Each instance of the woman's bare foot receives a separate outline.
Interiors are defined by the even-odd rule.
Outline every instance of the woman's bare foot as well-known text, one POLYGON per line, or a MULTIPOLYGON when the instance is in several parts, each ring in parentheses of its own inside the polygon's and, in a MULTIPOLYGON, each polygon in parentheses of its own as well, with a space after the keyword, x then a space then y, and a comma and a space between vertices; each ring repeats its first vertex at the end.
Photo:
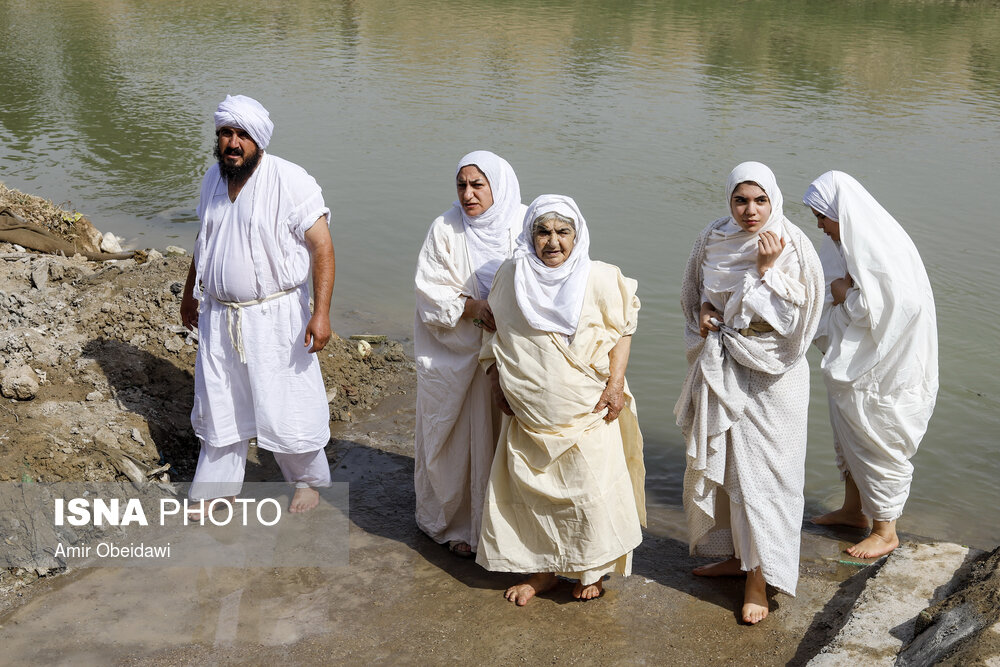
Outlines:
POLYGON ((860 511, 854 512, 840 508, 840 509, 821 515, 811 518, 811 523, 818 525, 840 525, 866 529, 869 528, 869 522, 867 517, 860 511))
POLYGON ((768 615, 769 607, 766 592, 766 582, 759 566, 748 573, 745 585, 744 603, 742 609, 742 618, 744 622, 752 625, 758 623, 768 615))
POLYGON ((875 520, 872 530, 867 538, 847 549, 847 553, 856 558, 877 558, 889 553, 899 546, 899 540, 895 528, 895 521, 883 521, 875 520))
POLYGON ((553 573, 536 573, 531 575, 525 580, 507 589, 504 596, 507 600, 512 602, 519 606, 524 606, 536 595, 552 589, 557 584, 557 576, 553 573))
POLYGON ((601 596, 603 592, 603 578, 592 584, 584 586, 579 580, 576 584, 573 590, 573 597, 585 601, 593 599, 601 596))
POLYGON ((318 506, 320 497, 318 491, 311 487, 296 488, 288 510, 292 513, 300 513, 308 511, 318 506))
POLYGON ((471 558, 474 554, 470 545, 466 542, 458 540, 454 540, 447 543, 448 548, 451 553, 460 558, 471 558))
POLYGON ((746 572, 741 569, 741 564, 739 559, 734 557, 727 560, 697 567, 692 570, 692 573, 697 576, 711 577, 730 576, 745 576, 746 572))

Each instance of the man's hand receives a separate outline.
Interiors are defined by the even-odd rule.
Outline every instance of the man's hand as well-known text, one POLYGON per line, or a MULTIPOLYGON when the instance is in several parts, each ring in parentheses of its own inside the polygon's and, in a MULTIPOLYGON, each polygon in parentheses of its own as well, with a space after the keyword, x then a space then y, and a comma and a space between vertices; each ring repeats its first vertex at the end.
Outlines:
POLYGON ((199 302, 194 298, 193 294, 196 277, 196 267, 193 259, 192 259, 182 296, 180 311, 183 326, 192 331, 197 329, 199 320, 199 302))
POLYGON ((773 267, 785 246, 786 242, 772 231, 766 231, 759 234, 757 246, 757 253, 756 264, 759 275, 763 277, 766 271, 773 267))
POLYGON ((313 278, 313 292, 314 310, 305 330, 304 347, 313 346, 307 351, 314 353, 321 351, 327 344, 331 336, 330 315, 330 304, 335 276, 335 257, 333 244, 327 225, 325 216, 321 216, 305 234, 305 242, 311 258, 313 278))
POLYGON ((188 330, 193 331, 197 329, 199 320, 199 301, 191 295, 185 293, 182 298, 180 309, 182 323, 188 330))

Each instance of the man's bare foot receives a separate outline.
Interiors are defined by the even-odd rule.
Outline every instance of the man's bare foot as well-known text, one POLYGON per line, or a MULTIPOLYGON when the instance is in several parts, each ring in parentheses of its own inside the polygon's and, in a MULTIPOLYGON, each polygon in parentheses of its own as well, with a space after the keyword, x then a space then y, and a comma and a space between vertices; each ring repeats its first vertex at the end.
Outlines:
POLYGON ((557 576, 553 573, 534 573, 525 580, 507 589, 504 596, 507 600, 512 602, 519 606, 524 606, 536 595, 547 591, 553 588, 557 582, 557 576))
POLYGON ((573 597, 585 601, 593 599, 601 596, 603 592, 603 578, 594 583, 586 586, 579 581, 576 584, 573 590, 573 597))
POLYGON ((296 488, 288 510, 292 513, 300 513, 308 511, 318 506, 319 502, 319 494, 317 490, 311 487, 296 488))
POLYGON ((861 511, 852 512, 842 508, 831 512, 811 518, 811 523, 818 525, 840 525, 859 528, 868 529, 870 525, 867 517, 861 511))
POLYGON ((228 508, 232 508, 235 503, 235 496, 221 498, 200 500, 189 500, 189 504, 186 513, 186 520, 190 523, 201 523, 204 519, 208 519, 209 515, 228 508))
POLYGON ((711 577, 730 576, 745 576, 746 572, 741 569, 741 564, 739 558, 731 558, 727 560, 697 567, 692 570, 692 573, 697 576, 711 577))
POLYGON ((744 622, 752 625, 758 623, 768 615, 769 607, 766 592, 766 582, 759 566, 748 573, 745 586, 744 603, 742 609, 742 618, 744 622))

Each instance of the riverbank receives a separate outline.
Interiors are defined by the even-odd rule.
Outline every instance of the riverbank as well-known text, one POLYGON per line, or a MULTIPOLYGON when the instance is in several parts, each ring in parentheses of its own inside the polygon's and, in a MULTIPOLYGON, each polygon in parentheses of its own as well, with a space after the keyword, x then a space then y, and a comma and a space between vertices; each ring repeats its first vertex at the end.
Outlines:
MULTIPOLYGON (((960 545, 909 541, 887 558, 872 564, 847 558, 841 551, 858 536, 805 526, 798 596, 772 595, 770 616, 758 627, 741 626, 736 615, 742 595, 741 581, 696 579, 688 573, 697 562, 686 554, 683 513, 676 507, 649 507, 650 521, 629 579, 611 578, 600 601, 574 602, 566 585, 520 609, 504 602, 500 593, 517 578, 487 573, 470 561, 459 560, 421 534, 413 524, 413 365, 396 342, 367 345, 336 338, 320 358, 333 416, 334 441, 327 451, 335 480, 350 483, 350 563, 339 568, 93 568, 65 572, 0 569, 0 634, 6 654, 21 662, 92 664, 275 664, 477 662, 569 663, 796 664, 893 664, 901 654, 908 664, 931 664, 944 655, 957 664, 988 664, 999 657, 997 555, 981 560, 960 545)), ((39 254, 0 244, 0 369, 4 398, 0 408, 0 482, 113 481, 189 481, 198 454, 189 421, 196 339, 179 326, 179 292, 190 258, 149 250, 125 261, 97 262, 39 254)), ((254 457, 249 481, 280 478, 271 456, 254 457)))

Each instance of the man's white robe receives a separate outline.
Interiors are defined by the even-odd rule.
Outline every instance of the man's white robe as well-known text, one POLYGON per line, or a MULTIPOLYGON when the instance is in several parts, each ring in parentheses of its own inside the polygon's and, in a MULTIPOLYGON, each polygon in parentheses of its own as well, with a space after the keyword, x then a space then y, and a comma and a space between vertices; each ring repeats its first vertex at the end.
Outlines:
POLYGON ((329 410, 318 358, 304 347, 305 328, 310 318, 308 280, 310 273, 310 258, 304 235, 321 216, 330 216, 317 183, 299 166, 264 152, 258 166, 234 201, 229 200, 227 183, 214 164, 203 179, 198 212, 202 224, 195 251, 196 295, 200 298, 199 345, 195 374, 195 399, 191 419, 196 434, 205 445, 219 447, 256 437, 259 448, 290 454, 320 450, 329 442, 329 410), (287 290, 285 295, 242 308, 238 319, 223 302, 260 300, 287 290), (234 341, 241 341, 246 361, 242 362, 234 341))

